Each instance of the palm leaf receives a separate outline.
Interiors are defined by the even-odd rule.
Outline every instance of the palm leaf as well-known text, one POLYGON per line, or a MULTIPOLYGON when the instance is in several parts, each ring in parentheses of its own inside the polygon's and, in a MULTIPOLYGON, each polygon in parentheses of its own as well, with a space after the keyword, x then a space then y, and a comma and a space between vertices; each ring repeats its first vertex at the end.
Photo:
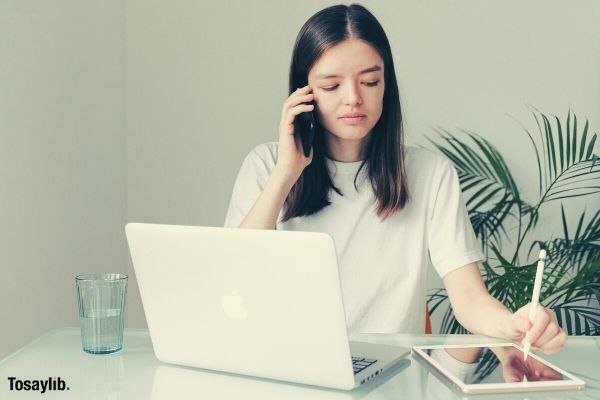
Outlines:
POLYGON ((527 130, 536 152, 544 156, 544 173, 539 176, 541 192, 541 203, 549 201, 600 193, 600 165, 599 158, 593 151, 598 134, 593 134, 588 141, 589 120, 585 125, 578 145, 577 119, 573 113, 573 124, 571 128, 571 110, 568 111, 566 128, 564 131, 558 117, 554 117, 554 129, 550 118, 541 112, 532 112, 538 127, 542 150, 538 148, 538 145, 527 130))
POLYGON ((484 350, 483 354, 480 359, 474 373, 473 383, 479 383, 496 370, 500 363, 496 355, 488 348, 484 350))
POLYGON ((445 292, 445 289, 437 289, 435 292, 430 295, 427 302, 429 309, 430 314, 433 314, 438 307, 447 301, 448 301, 448 296, 445 292))
MULTIPOLYGON (((487 141, 471 131, 461 130, 468 140, 462 141, 456 136, 443 129, 435 130, 441 139, 439 144, 430 140, 436 148, 452 161, 456 169, 474 230, 482 245, 486 258, 479 266, 489 293, 503 303, 513 312, 529 302, 532 291, 536 267, 534 262, 521 264, 518 258, 519 250, 529 232, 539 222, 541 206, 547 202, 600 193, 600 157, 594 153, 597 134, 592 134, 588 119, 581 127, 575 114, 569 111, 564 122, 556 116, 549 117, 535 109, 533 114, 538 130, 537 138, 522 124, 523 129, 531 141, 538 168, 539 199, 532 206, 523 200, 508 167, 498 151, 487 141), (502 239, 508 239, 513 231, 506 228, 509 217, 518 222, 516 233, 516 248, 511 259, 502 255, 502 239)), ((554 310, 557 320, 569 334, 600 334, 600 209, 587 217, 585 210, 572 225, 567 222, 564 207, 561 203, 562 236, 546 240, 534 240, 529 248, 528 259, 535 248, 546 248, 547 256, 539 302, 554 310)), ((467 333, 456 319, 449 304, 448 297, 444 289, 439 289, 428 297, 431 313, 443 311, 441 333, 467 333)))
POLYGON ((489 266, 489 260, 482 263, 483 267, 482 273, 489 293, 504 304, 513 312, 519 309, 530 301, 532 292, 536 266, 535 263, 521 266, 514 266, 500 254, 499 250, 495 245, 490 245, 491 249, 500 265, 493 267, 489 266))
POLYGON ((547 306, 553 309, 559 323, 569 334, 582 335, 600 335, 600 254, 596 253, 584 263, 576 273, 566 266, 552 268, 554 273, 560 280, 551 290, 547 290, 547 306))
POLYGON ((536 245, 546 249, 550 257, 566 264, 575 271, 578 271, 583 264, 590 258, 597 254, 600 254, 600 209, 595 213, 584 227, 585 211, 580 215, 573 235, 569 234, 569 230, 563 206, 561 204, 561 216, 563 227, 563 237, 545 241, 534 241, 530 249, 530 253, 536 245))
POLYGON ((457 171, 462 190, 466 198, 466 204, 473 227, 477 236, 484 245, 490 239, 499 244, 501 232, 506 234, 504 223, 513 205, 520 202, 520 193, 509 169, 500 153, 486 140, 471 131, 463 130, 462 132, 467 135, 478 151, 470 148, 467 144, 463 143, 454 135, 443 129, 436 130, 444 144, 439 144, 429 139, 436 148, 452 161, 457 171))
POLYGON ((600 335, 600 311, 597 306, 587 306, 581 304, 581 299, 575 299, 571 302, 562 304, 554 307, 553 310, 560 326, 571 335, 600 335))

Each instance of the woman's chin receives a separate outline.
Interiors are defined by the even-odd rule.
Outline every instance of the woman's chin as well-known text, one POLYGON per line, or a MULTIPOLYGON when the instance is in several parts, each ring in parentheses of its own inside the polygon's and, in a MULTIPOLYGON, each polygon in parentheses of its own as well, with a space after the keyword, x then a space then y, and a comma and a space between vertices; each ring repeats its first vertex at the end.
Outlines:
POLYGON ((344 127, 338 127, 338 129, 334 132, 329 133, 336 138, 340 140, 344 140, 361 141, 365 139, 368 135, 370 130, 363 126, 361 127, 358 126, 354 127, 342 126, 344 127))

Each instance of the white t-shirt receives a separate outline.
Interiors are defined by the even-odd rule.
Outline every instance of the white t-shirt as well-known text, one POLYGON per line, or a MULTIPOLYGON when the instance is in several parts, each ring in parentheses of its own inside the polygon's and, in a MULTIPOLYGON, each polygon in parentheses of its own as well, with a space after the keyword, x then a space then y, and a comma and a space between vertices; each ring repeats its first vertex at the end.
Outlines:
MULTIPOLYGON (((362 161, 345 163, 326 159, 335 186, 342 191, 343 197, 331 189, 329 199, 331 204, 311 216, 292 218, 284 223, 278 222, 277 229, 299 231, 325 232, 332 236, 336 247, 347 326, 350 332, 407 333, 424 333, 425 318, 427 270, 432 263, 441 277, 453 270, 483 258, 465 207, 456 171, 450 161, 443 156, 421 148, 407 147, 405 153, 410 202, 401 210, 382 222, 376 213, 376 200, 364 166, 357 180, 358 192, 354 186, 354 178, 362 161)), ((238 227, 255 202, 265 185, 276 162, 278 143, 272 142, 257 146, 246 157, 237 176, 225 222, 225 227, 238 227)), ((277 221, 283 216, 282 210, 277 221)))

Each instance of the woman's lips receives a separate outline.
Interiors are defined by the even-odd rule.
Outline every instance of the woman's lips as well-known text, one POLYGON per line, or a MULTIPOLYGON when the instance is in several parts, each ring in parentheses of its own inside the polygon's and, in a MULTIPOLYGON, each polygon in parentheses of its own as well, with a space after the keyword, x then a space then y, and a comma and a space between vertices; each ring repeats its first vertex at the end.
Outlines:
POLYGON ((366 118, 366 116, 362 115, 364 116, 348 117, 341 117, 340 119, 345 123, 349 125, 354 125, 362 123, 366 118))

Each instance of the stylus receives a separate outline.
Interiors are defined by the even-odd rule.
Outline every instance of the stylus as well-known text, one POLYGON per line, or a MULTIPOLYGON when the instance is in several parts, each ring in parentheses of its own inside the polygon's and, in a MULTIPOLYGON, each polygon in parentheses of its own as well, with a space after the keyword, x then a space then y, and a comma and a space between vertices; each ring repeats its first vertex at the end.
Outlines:
MULTIPOLYGON (((534 323, 537 308, 539 303, 539 298, 541 287, 544 266, 546 255, 546 250, 540 250, 537 266, 534 284, 532 298, 530 305, 529 312, 529 319, 532 324, 534 323)), ((528 331, 525 336, 524 341, 524 360, 527 359, 531 344, 530 341, 530 331, 528 331)))

